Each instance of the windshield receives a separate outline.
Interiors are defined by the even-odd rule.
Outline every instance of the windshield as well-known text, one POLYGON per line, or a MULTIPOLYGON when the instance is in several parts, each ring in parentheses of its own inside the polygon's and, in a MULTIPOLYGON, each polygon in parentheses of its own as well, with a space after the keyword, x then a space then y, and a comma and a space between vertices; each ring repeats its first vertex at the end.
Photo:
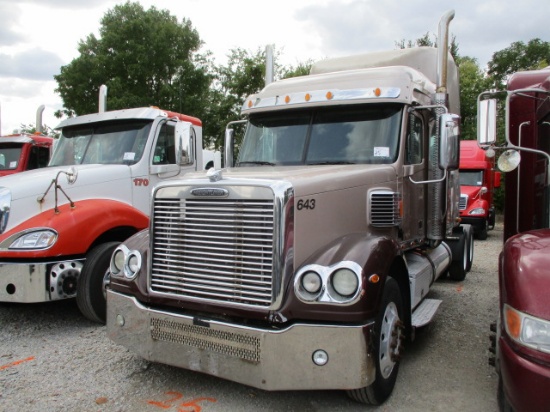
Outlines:
POLYGON ((272 165, 293 165, 393 163, 397 157, 402 106, 394 105, 363 105, 355 106, 320 108, 314 110, 278 113, 260 114, 250 118, 240 151, 237 166, 272 165))
POLYGON ((461 169, 459 172, 459 177, 460 185, 469 186, 482 186, 483 182, 483 170, 467 170, 461 169))
POLYGON ((22 149, 22 145, 12 145, 2 144, 0 147, 0 170, 11 170, 16 169, 19 163, 20 158, 22 149))
POLYGON ((133 121, 102 123, 64 128, 49 166, 64 166, 80 164, 133 164, 140 160, 153 122, 132 120, 133 121))

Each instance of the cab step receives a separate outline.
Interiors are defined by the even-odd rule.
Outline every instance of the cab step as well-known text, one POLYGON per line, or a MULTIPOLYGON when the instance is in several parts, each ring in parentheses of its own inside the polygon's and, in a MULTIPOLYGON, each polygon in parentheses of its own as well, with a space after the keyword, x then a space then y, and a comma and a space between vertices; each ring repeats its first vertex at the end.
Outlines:
POLYGON ((439 306, 442 302, 442 300, 434 299, 425 299, 419 304, 413 312, 412 317, 412 326, 415 328, 424 326, 430 322, 433 318, 438 309, 439 306))

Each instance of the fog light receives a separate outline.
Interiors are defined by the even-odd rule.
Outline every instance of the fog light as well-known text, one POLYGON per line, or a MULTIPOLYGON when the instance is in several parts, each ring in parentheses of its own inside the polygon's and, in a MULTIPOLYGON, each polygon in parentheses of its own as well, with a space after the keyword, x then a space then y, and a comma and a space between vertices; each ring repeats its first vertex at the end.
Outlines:
POLYGON ((120 327, 124 326, 125 322, 125 320, 123 316, 119 314, 116 317, 116 321, 117 325, 122 326, 120 327))
POLYGON ((323 366, 327 364, 328 362, 328 354, 323 350, 316 350, 313 354, 312 359, 315 364, 319 366, 323 366))

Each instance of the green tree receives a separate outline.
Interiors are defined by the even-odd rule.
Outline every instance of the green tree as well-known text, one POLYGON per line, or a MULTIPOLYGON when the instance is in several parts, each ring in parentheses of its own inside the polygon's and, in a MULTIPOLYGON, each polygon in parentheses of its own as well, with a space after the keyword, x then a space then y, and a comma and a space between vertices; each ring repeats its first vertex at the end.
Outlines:
MULTIPOLYGON (((35 134, 36 132, 36 128, 35 124, 30 123, 32 124, 21 124, 19 129, 13 131, 13 134, 19 134, 17 133, 26 134, 35 134)), ((45 124, 42 127, 42 134, 46 136, 54 137, 55 138, 59 137, 60 132, 53 129, 45 124)))
POLYGON ((83 41, 79 42, 78 49, 80 56, 61 68, 61 74, 54 76, 58 84, 56 91, 60 94, 65 108, 55 114, 73 116, 97 111, 98 93, 101 84, 108 85, 108 109, 118 109, 153 105, 200 117, 206 106, 205 100, 211 80, 211 72, 207 56, 202 56, 196 53, 202 44, 198 33, 193 27, 190 21, 184 18, 180 23, 166 10, 158 10, 153 6, 147 11, 138 3, 127 2, 116 6, 105 14, 100 23, 99 38, 91 34, 83 41))
POLYGON ((461 119, 462 139, 473 140, 477 139, 477 99, 480 93, 488 89, 489 83, 484 73, 479 66, 476 59, 471 57, 459 57, 458 61, 460 89, 461 119))
POLYGON ((494 53, 488 64, 488 75, 491 81, 492 88, 499 90, 505 90, 507 78, 512 74, 519 71, 538 69, 548 66, 550 59, 550 42, 546 42, 536 38, 531 40, 526 44, 520 41, 512 43, 509 47, 494 53))

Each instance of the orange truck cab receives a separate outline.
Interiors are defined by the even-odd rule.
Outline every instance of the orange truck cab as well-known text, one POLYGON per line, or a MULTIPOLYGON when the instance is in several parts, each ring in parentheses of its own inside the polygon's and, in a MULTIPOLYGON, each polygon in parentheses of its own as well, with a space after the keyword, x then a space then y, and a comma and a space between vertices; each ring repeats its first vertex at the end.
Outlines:
POLYGON ((484 241, 487 237, 487 231, 494 228, 495 221, 494 194, 494 189, 500 187, 501 172, 495 171, 495 158, 487 156, 487 151, 479 147, 476 141, 464 140, 460 142, 460 196, 459 205, 461 222, 472 225, 476 238, 484 241))

